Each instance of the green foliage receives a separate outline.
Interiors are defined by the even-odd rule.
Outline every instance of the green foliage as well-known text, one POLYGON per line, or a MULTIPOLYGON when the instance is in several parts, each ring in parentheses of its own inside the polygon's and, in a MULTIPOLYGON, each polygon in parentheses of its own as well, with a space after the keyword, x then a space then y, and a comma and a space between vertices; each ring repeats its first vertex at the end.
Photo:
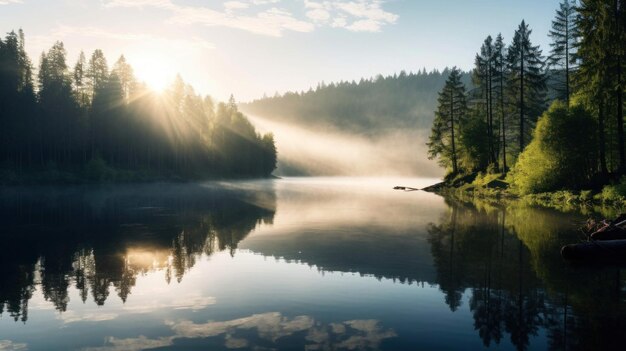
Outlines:
POLYGON ((576 23, 578 32, 577 53, 580 62, 574 78, 576 90, 586 102, 590 110, 594 111, 597 115, 600 135, 600 163, 603 172, 617 171, 623 173, 626 169, 626 149, 624 137, 623 115, 624 103, 623 95, 626 90, 626 60, 624 46, 626 39, 626 8, 624 1, 610 0, 581 0, 579 5, 576 9, 578 14, 576 23))
POLYGON ((204 178, 215 177, 265 177, 270 175, 276 167, 276 149, 272 135, 260 136, 247 118, 240 111, 232 98, 228 105, 220 104, 217 108, 210 97, 197 95, 179 76, 166 92, 158 95, 137 82, 133 75, 133 70, 122 55, 110 71, 103 51, 95 50, 89 60, 81 53, 71 73, 67 60, 67 54, 62 42, 57 42, 46 52, 42 54, 38 74, 38 90, 35 95, 32 78, 32 67, 24 49, 23 33, 12 32, 4 40, 0 39, 0 152, 0 164, 11 165, 0 177, 8 182, 18 179, 36 182, 77 182, 80 174, 90 181, 204 178))
POLYGON ((467 110, 465 85, 461 82, 461 71, 455 67, 450 74, 443 89, 439 94, 438 103, 438 108, 435 114, 435 118, 428 144, 428 155, 431 160, 437 158, 440 164, 445 167, 450 168, 453 174, 457 174, 459 170, 458 163, 459 156, 457 145, 460 135, 460 126, 463 122, 466 116, 467 110))
MULTIPOLYGON (((280 95, 265 97, 240 106, 244 112, 287 123, 319 127, 331 127, 350 132, 357 132, 361 134, 372 135, 391 129, 416 128, 426 130, 431 127, 433 120, 433 112, 437 106, 438 93, 443 87, 451 71, 447 68, 442 71, 435 70, 428 73, 425 69, 415 73, 403 71, 397 74, 353 81, 343 81, 336 83, 320 83, 316 88, 300 92, 290 92, 280 95)), ((466 84, 470 83, 469 74, 463 72, 462 81, 466 84)))
POLYGON ((517 116, 516 127, 513 131, 518 136, 518 152, 522 152, 526 145, 537 118, 545 110, 545 103, 546 79, 542 52, 539 47, 532 44, 530 37, 532 31, 523 20, 515 32, 513 40, 509 48, 507 58, 509 75, 508 80, 508 90, 514 105, 512 112, 517 116))
POLYGON ((576 106, 568 109, 566 105, 561 102, 555 102, 550 108, 540 119, 534 132, 532 141, 520 156, 511 174, 512 183, 521 194, 537 193, 565 188, 577 189, 588 182, 595 172, 597 146, 594 119, 582 106, 576 106))
POLYGON ((577 39, 579 35, 576 22, 578 15, 576 11, 576 0, 563 0, 560 4, 556 14, 555 18, 552 22, 552 28, 549 33, 552 40, 550 44, 551 50, 548 62, 551 67, 560 69, 564 71, 564 79, 560 79, 552 82, 557 93, 557 98, 562 100, 569 104, 571 91, 571 80, 570 75, 575 67, 577 57, 576 50, 577 39))
POLYGON ((88 180, 93 181, 100 181, 111 180, 113 174, 113 170, 108 167, 106 163, 100 156, 95 156, 97 157, 91 159, 85 166, 85 175, 88 180))
POLYGON ((601 194, 601 198, 603 202, 612 203, 622 203, 626 202, 626 176, 620 179, 620 181, 615 184, 606 185, 602 190, 601 194))
POLYGON ((460 127, 459 147, 460 151, 460 168, 467 172, 474 172, 485 169, 489 163, 489 154, 490 150, 489 139, 485 135, 488 128, 488 123, 474 112, 476 111, 472 111, 468 118, 464 120, 460 127))

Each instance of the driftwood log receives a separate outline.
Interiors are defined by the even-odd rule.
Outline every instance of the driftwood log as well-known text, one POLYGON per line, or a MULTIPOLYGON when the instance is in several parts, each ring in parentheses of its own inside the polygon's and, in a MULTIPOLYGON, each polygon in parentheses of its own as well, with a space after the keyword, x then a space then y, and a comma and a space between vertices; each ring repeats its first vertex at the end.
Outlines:
POLYGON ((409 187, 401 186, 396 186, 392 189, 396 190, 411 191, 418 191, 422 189, 409 187))

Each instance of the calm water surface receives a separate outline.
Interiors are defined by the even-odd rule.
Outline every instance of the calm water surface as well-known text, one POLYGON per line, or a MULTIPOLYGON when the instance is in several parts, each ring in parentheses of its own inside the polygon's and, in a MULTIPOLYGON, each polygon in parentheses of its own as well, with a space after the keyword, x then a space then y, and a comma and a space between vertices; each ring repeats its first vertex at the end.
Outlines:
POLYGON ((501 208, 479 203, 457 203, 429 193, 391 191, 394 185, 422 186, 435 181, 424 179, 383 180, 314 178, 196 184, 50 188, 16 188, 0 190, 0 350, 425 350, 440 349, 569 350, 622 349, 626 338, 626 274, 618 267, 574 267, 560 260, 560 245, 581 240, 577 227, 587 216, 518 206, 501 208))

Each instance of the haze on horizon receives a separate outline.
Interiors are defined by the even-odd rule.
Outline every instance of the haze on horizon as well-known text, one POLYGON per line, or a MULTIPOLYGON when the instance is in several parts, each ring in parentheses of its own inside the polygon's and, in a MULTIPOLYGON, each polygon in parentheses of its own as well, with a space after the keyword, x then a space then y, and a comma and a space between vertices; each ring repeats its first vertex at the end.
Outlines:
POLYGON ((82 49, 88 56, 96 49, 102 49, 111 63, 123 54, 134 68, 138 77, 157 89, 163 89, 178 73, 201 94, 208 94, 225 101, 231 93, 241 102, 278 92, 306 90, 322 81, 358 80, 362 77, 391 74, 402 70, 439 69, 456 66, 466 70, 472 68, 474 55, 485 36, 502 32, 508 43, 519 21, 525 18, 533 30, 533 40, 543 48, 548 48, 548 26, 559 1, 531 0, 525 2, 510 0, 486 0, 478 1, 452 0, 435 2, 422 0, 250 0, 228 1, 172 0, 0 0, 0 30, 4 33, 21 28, 25 31, 27 51, 37 67, 39 54, 58 40, 63 41, 68 51, 69 64, 73 64, 82 49))

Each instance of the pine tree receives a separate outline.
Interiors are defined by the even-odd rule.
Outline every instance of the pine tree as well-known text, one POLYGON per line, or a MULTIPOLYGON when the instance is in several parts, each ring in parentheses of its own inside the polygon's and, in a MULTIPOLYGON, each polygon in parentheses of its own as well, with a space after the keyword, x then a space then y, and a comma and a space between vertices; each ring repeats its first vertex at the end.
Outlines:
POLYGON ((494 90, 493 86, 495 69, 494 65, 495 61, 495 49, 492 37, 488 36, 481 47, 480 53, 476 55, 475 62, 475 66, 472 77, 473 83, 480 95, 475 104, 474 104, 478 111, 485 116, 485 120, 487 127, 487 134, 489 153, 489 163, 497 164, 498 160, 497 156, 498 152, 496 142, 497 138, 494 123, 493 109, 494 101, 494 90))
POLYGON ((501 170, 505 173, 507 172, 507 168, 506 147, 507 143, 506 138, 506 104, 505 100, 506 81, 508 73, 507 70, 507 64, 505 59, 507 55, 507 49, 501 34, 498 34, 494 46, 494 52, 493 65, 494 69, 493 78, 496 85, 495 93, 497 97, 497 107, 499 118, 499 134, 500 151, 502 158, 501 170))
POLYGON ((531 31, 525 21, 522 21, 515 33, 512 43, 509 48, 507 58, 509 74, 509 90, 515 102, 515 108, 519 115, 519 127, 518 132, 519 144, 519 148, 518 152, 522 152, 532 129, 538 117, 543 111, 545 107, 545 101, 546 79, 543 71, 544 63, 539 46, 533 46, 530 40, 531 31))
POLYGON ((114 65, 112 70, 120 80, 125 101, 128 103, 131 97, 134 93, 136 88, 136 80, 134 76, 133 68, 128 64, 124 56, 125 55, 121 55, 114 65))
POLYGON ((563 0, 559 8, 556 12, 556 16, 552 23, 552 28, 549 33, 552 40, 551 45, 551 50, 548 62, 551 67, 557 67, 563 70, 566 80, 555 87, 561 99, 565 100, 568 106, 570 105, 571 85, 571 73, 576 63, 576 42, 578 37, 577 20, 578 14, 576 10, 576 0, 563 0))
POLYGON ((24 92, 30 95, 34 94, 33 73, 33 66, 26 52, 25 47, 25 39, 23 30, 19 28, 18 33, 18 62, 19 66, 18 70, 19 74, 19 79, 18 92, 24 92))
POLYGON ((86 73, 85 70, 87 69, 86 64, 86 59, 83 51, 82 50, 74 67, 73 76, 73 86, 75 95, 77 100, 79 104, 82 108, 87 108, 90 104, 89 95, 87 89, 86 73))
POLYGON ((108 65, 105 57, 103 53, 100 49, 96 49, 93 53, 89 61, 89 65, 86 73, 88 90, 90 97, 90 101, 93 102, 96 92, 103 87, 107 80, 109 76, 108 65))
POLYGON ((42 55, 39 72, 39 100, 44 119, 45 141, 51 145, 51 159, 57 163, 67 163, 71 161, 73 148, 75 144, 75 134, 72 129, 78 122, 77 106, 73 95, 71 78, 66 59, 67 54, 62 42, 56 42, 48 52, 42 55))
POLYGON ((438 103, 438 108, 435 114, 435 118, 429 141, 427 144, 429 148, 428 152, 430 159, 439 158, 439 162, 443 167, 452 167, 452 173, 456 175, 459 171, 458 164, 458 153, 457 146, 459 135, 459 127, 463 120, 467 111, 466 94, 466 90, 464 85, 461 81, 461 72, 458 68, 454 67, 450 73, 443 89, 439 94, 438 103))
POLYGON ((623 103, 623 95, 626 88, 623 75, 626 63, 624 58, 626 37, 626 5, 623 0, 581 0, 578 12, 577 24, 580 37, 577 46, 577 53, 580 60, 580 66, 576 75, 576 87, 591 104, 597 112, 598 118, 600 153, 600 167, 602 172, 606 173, 607 166, 606 155, 610 156, 615 149, 606 149, 609 143, 607 123, 607 116, 614 116, 617 139, 618 170, 623 173, 626 169, 626 156, 624 146, 623 103))

